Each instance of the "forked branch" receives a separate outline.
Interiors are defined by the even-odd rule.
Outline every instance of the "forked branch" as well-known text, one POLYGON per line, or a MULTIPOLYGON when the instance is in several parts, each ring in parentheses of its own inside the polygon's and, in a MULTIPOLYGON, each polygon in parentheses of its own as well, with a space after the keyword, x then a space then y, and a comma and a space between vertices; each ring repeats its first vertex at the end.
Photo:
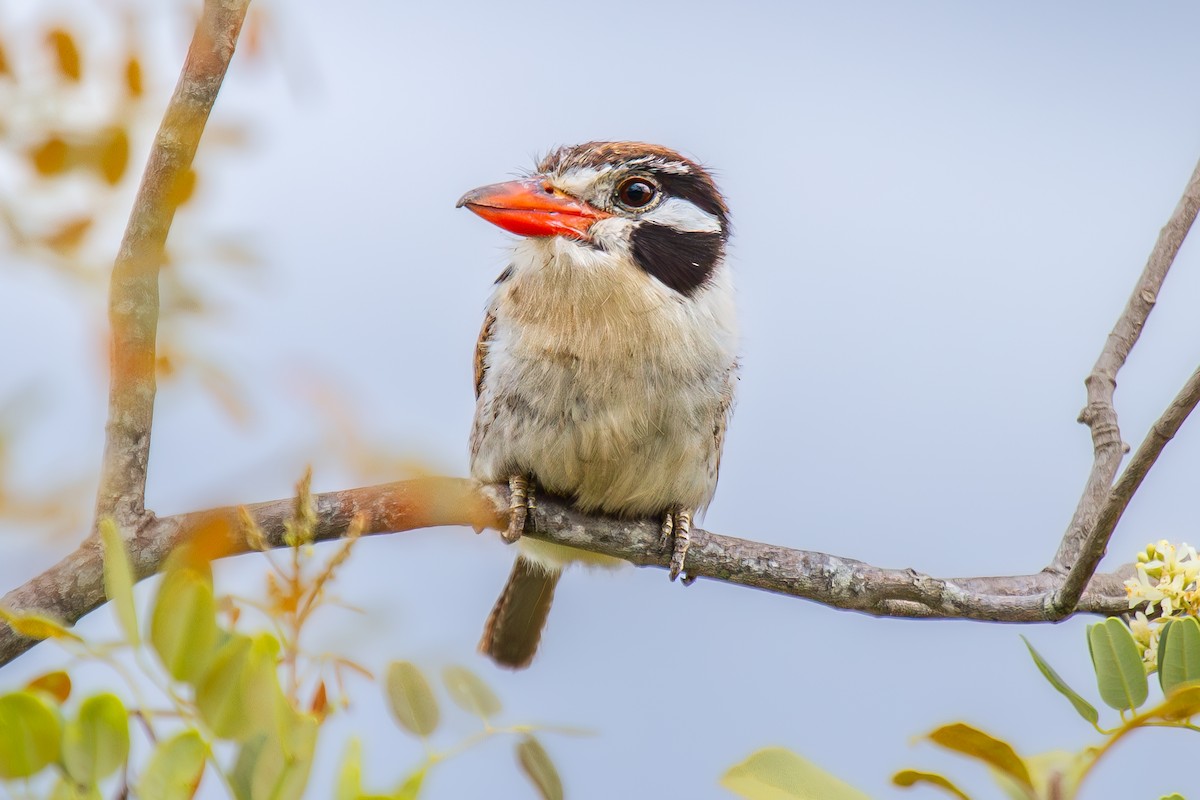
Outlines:
POLYGON ((1127 447, 1121 439, 1114 399, 1117 375, 1140 336, 1174 260, 1200 210, 1200 163, 1196 165, 1168 222, 1164 225, 1123 311, 1106 340, 1100 355, 1086 380, 1087 404, 1078 418, 1091 429, 1095 457, 1083 493, 1049 570, 1067 575, 1061 588, 1047 597, 1047 615, 1054 619, 1070 614, 1104 554, 1121 514, 1151 465, 1196 404, 1190 381, 1152 430, 1123 477, 1120 492, 1112 485, 1127 447), (1155 430, 1170 431, 1166 438, 1156 437, 1155 430))

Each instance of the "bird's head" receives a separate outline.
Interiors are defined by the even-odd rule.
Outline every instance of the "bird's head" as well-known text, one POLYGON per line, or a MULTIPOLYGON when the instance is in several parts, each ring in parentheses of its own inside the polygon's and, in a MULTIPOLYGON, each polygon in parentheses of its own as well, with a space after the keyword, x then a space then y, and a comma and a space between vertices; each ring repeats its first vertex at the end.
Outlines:
POLYGON ((662 146, 631 142, 593 142, 559 149, 544 158, 530 178, 481 187, 465 194, 457 203, 505 230, 526 237, 557 237, 576 246, 626 256, 640 269, 681 295, 691 295, 709 282, 722 261, 729 232, 728 210, 709 173, 695 162, 662 146))

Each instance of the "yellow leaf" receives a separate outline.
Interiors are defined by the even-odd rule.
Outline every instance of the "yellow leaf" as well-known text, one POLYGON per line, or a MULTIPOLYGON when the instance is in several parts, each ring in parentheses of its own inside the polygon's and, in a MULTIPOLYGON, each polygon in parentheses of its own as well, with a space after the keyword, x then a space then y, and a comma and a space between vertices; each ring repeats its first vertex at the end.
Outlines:
POLYGON ((1168 694, 1163 703, 1147 714, 1147 716, 1153 714, 1169 720, 1179 720, 1188 719, 1200 712, 1200 685, 1194 684, 1186 684, 1175 689, 1168 694))
POLYGON ((902 787, 910 787, 923 783, 929 784, 943 789, 960 800, 970 800, 969 796, 960 789, 948 779, 939 774, 914 770, 903 770, 893 775, 892 782, 896 785, 902 787))
POLYGON ((69 253, 79 248, 94 221, 92 217, 88 216, 69 220, 61 225, 58 229, 43 238, 42 242, 47 246, 60 253, 69 253))
POLYGON ((116 185, 124 174, 128 163, 129 155, 129 137, 123 128, 113 128, 108 133, 107 138, 102 141, 100 146, 98 163, 99 171, 110 185, 116 185))
POLYGON ((140 97, 144 92, 142 68, 139 59, 132 53, 126 63, 125 74, 126 87, 131 97, 140 97))
POLYGON ((171 377, 176 371, 175 360, 170 352, 165 352, 160 346, 160 351, 156 359, 156 372, 159 377, 164 378, 171 377))
POLYGON ((168 202, 176 206, 183 205, 193 196, 196 184, 196 172, 194 168, 191 168, 180 174, 168 196, 168 202))
POLYGON ((783 748, 775 747, 762 749, 752 754, 743 762, 729 769, 721 778, 720 785, 747 800, 870 800, 866 795, 795 753, 783 748))
POLYGON ((1028 767, 1009 744, 962 722, 939 727, 928 735, 929 739, 943 747, 981 760, 1014 780, 1022 787, 1032 791, 1033 787, 1028 767))
POLYGON ((64 140, 56 136, 52 136, 30 152, 30 158, 37 172, 45 176, 54 175, 64 172, 68 166, 68 159, 71 148, 64 140))
POLYGON ((7 57, 6 52, 2 44, 0 44, 0 75, 7 75, 11 76, 12 72, 7 57))
POLYGON ((81 62, 79 52, 74 40, 69 33, 61 29, 53 29, 47 35, 47 40, 55 54, 57 66, 62 75, 73 81, 79 81, 81 77, 81 62))
POLYGON ((40 640, 49 639, 65 639, 82 642, 81 638, 53 619, 31 612, 12 612, 0 607, 0 620, 4 621, 17 633, 23 636, 40 640))
POLYGON ((65 671, 54 671, 44 674, 34 679, 27 684, 25 688, 41 691, 52 697, 60 704, 66 701, 70 694, 72 686, 70 676, 65 671))

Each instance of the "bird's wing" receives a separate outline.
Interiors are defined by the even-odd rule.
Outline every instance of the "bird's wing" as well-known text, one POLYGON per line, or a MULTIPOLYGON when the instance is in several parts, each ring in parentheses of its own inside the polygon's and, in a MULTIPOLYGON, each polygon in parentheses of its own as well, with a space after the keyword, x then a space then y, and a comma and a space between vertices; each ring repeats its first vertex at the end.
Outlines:
MULTIPOLYGON (((487 367, 486 358, 490 341, 496 321, 496 298, 494 297, 487 311, 476 345, 474 360, 474 377, 475 395, 478 400, 482 392, 487 367)), ((510 263, 501 273, 494 283, 498 286, 508 280, 514 274, 514 266, 510 263)))
POLYGON ((474 377, 475 395, 477 400, 482 392, 487 368, 486 359, 489 344, 496 319, 495 313, 489 310, 485 317, 476 345, 474 359, 474 377))
POLYGON ((725 388, 717 417, 714 423, 714 440, 716 455, 715 471, 718 476, 719 471, 724 439, 729 420, 732 415, 736 386, 740 365, 736 360, 728 371, 725 388))

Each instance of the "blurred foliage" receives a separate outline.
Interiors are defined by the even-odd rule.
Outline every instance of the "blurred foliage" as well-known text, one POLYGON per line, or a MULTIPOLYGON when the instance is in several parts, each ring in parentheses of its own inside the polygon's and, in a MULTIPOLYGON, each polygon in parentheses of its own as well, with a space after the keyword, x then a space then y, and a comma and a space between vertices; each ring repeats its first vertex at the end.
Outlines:
MULTIPOLYGON (((131 1, 81 5, 80 14, 65 15, 66 8, 35 13, 6 12, 11 17, 0 31, 0 247, 8 256, 0 260, 0 290, 22 270, 39 270, 55 276, 99 343, 107 341, 106 302, 107 280, 145 158, 180 63, 157 63, 152 56, 153 24, 168 15, 194 14, 191 4, 168 4, 148 15, 145 5, 131 1)), ((227 232, 198 231, 172 235, 161 279, 163 323, 158 334, 158 377, 167 380, 189 371, 234 415, 245 415, 244 404, 227 372, 195 346, 218 315, 205 290, 213 280, 213 267, 225 266, 237 273, 260 265, 260 258, 227 232)), ((18 466, 4 456, 43 411, 40 404, 17 415, 5 413, 18 395, 5 396, 0 386, 0 517, 24 525, 43 525, 53 531, 78 531, 87 521, 80 512, 93 488, 93 476, 81 474, 47 489, 31 500, 29 490, 17 490, 18 466)), ((239 124, 211 131, 205 139, 206 158, 174 189, 178 202, 187 204, 205 181, 199 170, 219 170, 222 150, 238 149, 248 141, 246 126, 239 124)), ((262 27, 268 17, 252 12, 246 28, 262 27)), ((238 60, 253 63, 256 54, 247 47, 238 60)), ((92 348, 98 361, 106 360, 106 345, 92 348)), ((185 228, 203 225, 192 217, 185 228)), ((96 397, 104 397, 103 386, 97 385, 96 397)))
POLYGON ((362 747, 356 739, 348 744, 334 788, 309 786, 310 772, 325 721, 349 707, 348 674, 374 682, 371 672, 344 656, 309 653, 299 645, 308 621, 332 600, 330 585, 361 535, 362 519, 356 518, 337 547, 324 560, 313 556, 314 516, 308 474, 300 481, 295 511, 286 526, 290 543, 285 560, 265 551, 266 536, 245 513, 239 533, 262 545, 268 564, 265 601, 215 594, 210 560, 223 553, 232 532, 216 522, 194 532, 186 544, 171 555, 143 630, 133 596, 133 573, 120 531, 110 519, 100 523, 106 593, 122 634, 120 642, 88 642, 50 619, 0 611, 11 625, 25 634, 59 641, 77 660, 107 664, 124 685, 76 698, 69 672, 58 670, 41 675, 22 688, 0 695, 0 785, 18 796, 60 799, 134 795, 149 800, 189 799, 204 785, 236 800, 278 800, 331 794, 342 800, 418 798, 435 767, 487 741, 502 737, 512 741, 517 762, 538 795, 549 800, 564 797, 560 776, 537 734, 573 731, 528 725, 498 725, 502 702, 478 676, 461 665, 444 668, 440 680, 453 704, 479 721, 480 728, 439 750, 431 740, 445 725, 435 685, 414 663, 399 660, 388 665, 380 690, 400 729, 422 740, 424 757, 397 778, 392 790, 366 792, 362 787, 362 747), (246 627, 247 610, 267 621, 269 630, 246 627))
MULTIPOLYGON (((1099 709, 1072 688, 1026 639, 1026 646, 1039 672, 1104 739, 1077 752, 1057 751, 1022 757, 1010 743, 963 722, 941 726, 924 737, 931 743, 984 765, 1005 795, 1013 800, 1075 800, 1089 774, 1117 743, 1132 732, 1148 728, 1172 728, 1200 733, 1200 696, 1200 562, 1194 548, 1162 541, 1150 545, 1137 556, 1137 576, 1125 583, 1133 613, 1128 620, 1110 618, 1087 627, 1086 637, 1100 700, 1119 715, 1110 727, 1101 726, 1099 709), (1149 677, 1157 671, 1160 694, 1152 704, 1149 677)), ((721 784, 747 800, 862 800, 865 795, 795 754, 779 747, 758 751, 726 773, 721 784)), ((971 795, 943 774, 909 769, 894 774, 892 782, 901 787, 928 786, 960 800, 970 800, 971 795)), ((1180 793, 1161 800, 1185 800, 1180 793)))
MULTIPOLYGON (((42 10, 0 11, 0 253, 0 292, 32 270, 52 277, 73 307, 72 317, 85 321, 86 351, 95 355, 95 390, 88 398, 99 403, 105 396, 107 353, 107 281, 145 160, 181 64, 197 3, 184 0, 156 5, 124 0, 95 4, 78 0, 42 10)), ((233 424, 248 425, 257 417, 249 388, 223 355, 204 345, 212 332, 228 324, 228 306, 219 293, 227 286, 262 291, 267 260, 242 232, 214 228, 209 219, 216 206, 206 188, 223 184, 237 165, 233 158, 262 135, 255 118, 234 119, 218 105, 193 168, 174 189, 174 199, 181 207, 170 236, 160 280, 161 308, 157 340, 157 368, 160 387, 184 381, 203 390, 233 424)), ((35 535, 77 533, 87 527, 96 474, 85 463, 58 470, 33 487, 13 451, 39 442, 38 433, 54 426, 39 386, 0 384, 0 522, 35 535)), ((316 441, 308 443, 364 481, 389 480, 419 470, 376 437, 364 435, 351 400, 323 375, 305 374, 301 386, 276 387, 312 405, 316 441)), ((275 21, 286 7, 257 1, 251 7, 241 34, 234 67, 243 80, 247 71, 279 66, 264 44, 277 34, 275 21)), ((43 372, 77 368, 45 359, 43 372)))
POLYGON ((799 755, 783 748, 764 748, 752 754, 744 761, 729 769, 721 779, 721 786, 748 800, 868 800, 868 796, 828 773, 799 755))

